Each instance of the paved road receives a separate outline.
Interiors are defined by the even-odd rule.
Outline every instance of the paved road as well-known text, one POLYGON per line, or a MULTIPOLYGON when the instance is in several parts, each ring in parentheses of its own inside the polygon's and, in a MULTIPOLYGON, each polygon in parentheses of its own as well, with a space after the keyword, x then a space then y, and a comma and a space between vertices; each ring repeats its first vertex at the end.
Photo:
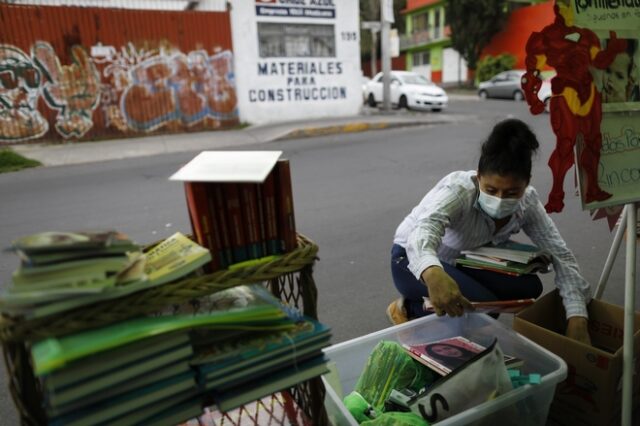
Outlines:
MULTIPOLYGON (((543 145, 535 165, 532 183, 545 195, 551 183, 546 161, 553 147, 547 116, 531 117, 522 102, 469 100, 452 102, 448 113, 455 118, 451 123, 273 142, 259 145, 246 145, 240 149, 281 149, 292 162, 295 206, 298 230, 316 241, 321 249, 315 275, 319 290, 319 315, 333 330, 335 343, 389 326, 384 313, 388 303, 397 296, 389 276, 388 255, 395 227, 433 184, 446 173, 455 170, 476 168, 479 151, 479 143, 496 122, 509 116, 516 116, 530 123, 543 145)), ((154 241, 177 230, 188 232, 189 223, 181 186, 166 179, 196 153, 183 153, 72 166, 35 169, 0 176, 0 240, 6 244, 18 236, 42 230, 114 227, 128 233, 140 242, 154 241)), ((571 195, 572 179, 569 175, 565 187, 569 195, 565 212, 554 216, 559 228, 581 263, 585 275, 595 286, 612 238, 604 221, 592 222, 587 213, 581 211, 578 198, 571 195)), ((622 254, 617 261, 604 299, 621 305, 623 298, 624 263, 622 254)), ((0 281, 6 283, 18 260, 3 252, 0 256, 0 281)), ((16 423, 8 396, 0 397, 0 412, 10 425, 16 423)), ((552 288, 551 276, 544 276, 546 290, 552 288)))

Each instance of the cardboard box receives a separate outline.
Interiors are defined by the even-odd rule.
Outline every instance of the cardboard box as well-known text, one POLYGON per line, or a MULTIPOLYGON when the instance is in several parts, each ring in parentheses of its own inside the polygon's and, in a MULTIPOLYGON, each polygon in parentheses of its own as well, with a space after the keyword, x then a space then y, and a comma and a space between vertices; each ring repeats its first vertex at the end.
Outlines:
MULTIPOLYGON (((531 306, 516 315, 513 325, 514 330, 561 357, 568 364, 568 375, 566 380, 558 384, 553 402, 550 408, 549 419, 561 425, 619 425, 621 421, 622 382, 623 364, 623 336, 624 308, 598 300, 592 300, 588 306, 589 318, 589 330, 593 347, 571 340, 564 336, 566 324, 564 308, 557 290, 542 297, 531 306)), ((634 371, 639 371, 640 365, 640 313, 636 312, 634 328, 634 371)), ((640 379, 634 377, 633 408, 638 407, 640 402, 640 379)))

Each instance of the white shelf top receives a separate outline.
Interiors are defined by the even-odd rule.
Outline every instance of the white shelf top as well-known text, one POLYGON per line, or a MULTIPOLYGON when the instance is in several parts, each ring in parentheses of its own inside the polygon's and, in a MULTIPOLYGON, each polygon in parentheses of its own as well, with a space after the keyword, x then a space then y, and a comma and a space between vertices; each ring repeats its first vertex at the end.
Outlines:
POLYGON ((263 182, 281 155, 283 151, 203 151, 172 175, 169 179, 176 181, 211 182, 236 182, 259 183, 263 182))

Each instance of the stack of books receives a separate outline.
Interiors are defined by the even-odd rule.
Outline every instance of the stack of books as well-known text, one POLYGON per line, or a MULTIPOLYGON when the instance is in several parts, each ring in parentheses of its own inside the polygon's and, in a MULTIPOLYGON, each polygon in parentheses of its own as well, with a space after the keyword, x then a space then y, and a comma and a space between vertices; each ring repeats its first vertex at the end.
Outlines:
POLYGON ((320 349, 328 344, 329 331, 326 327, 283 306, 261 285, 236 287, 214 294, 196 306, 187 303, 164 315, 131 319, 103 327, 56 338, 49 338, 33 344, 31 351, 34 371, 42 386, 46 411, 51 424, 82 425, 115 424, 121 425, 144 424, 174 424, 199 415, 213 393, 220 409, 227 410, 327 372, 327 364, 320 349))
POLYGON ((461 256, 456 260, 456 264, 469 268, 484 269, 515 276, 538 272, 545 273, 551 271, 551 255, 544 250, 532 245, 512 241, 508 241, 498 245, 490 245, 479 247, 475 249, 462 251, 461 256))
POLYGON ((220 151, 206 151, 201 153, 174 174, 170 179, 184 182, 188 210, 193 234, 197 242, 211 251, 212 257, 209 267, 210 272, 226 268, 230 265, 261 258, 283 254, 296 248, 297 244, 290 165, 289 160, 279 159, 280 151, 240 151, 236 152, 220 151))
POLYGON ((21 238, 13 242, 12 249, 21 259, 21 266, 13 273, 11 285, 0 296, 0 310, 15 316, 21 316, 31 319, 57 314, 94 303, 120 297, 169 282, 188 275, 210 261, 210 252, 180 233, 176 233, 145 253, 124 234, 116 231, 97 232, 44 232, 21 238))
POLYGON ((328 327, 310 318, 301 317, 296 320, 296 326, 290 330, 248 334, 219 343, 203 345, 195 349, 195 354, 191 363, 197 371, 198 381, 206 391, 212 394, 216 405, 221 411, 225 412, 269 394, 276 390, 284 389, 327 372, 327 365, 321 349, 330 345, 330 331, 328 327))

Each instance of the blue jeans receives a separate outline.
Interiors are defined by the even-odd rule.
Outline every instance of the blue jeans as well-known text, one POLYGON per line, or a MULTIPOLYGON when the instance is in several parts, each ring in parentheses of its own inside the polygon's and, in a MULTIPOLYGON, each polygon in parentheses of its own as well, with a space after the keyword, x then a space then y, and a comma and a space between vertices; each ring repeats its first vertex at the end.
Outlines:
MULTIPOLYGON (((534 274, 523 275, 516 277, 491 271, 461 267, 455 267, 443 262, 443 269, 456 281, 462 294, 470 301, 486 301, 537 298, 542 292, 542 284, 538 276, 534 274)), ((427 315, 423 309, 423 297, 428 297, 428 291, 427 286, 417 279, 408 268, 408 261, 405 249, 398 245, 394 244, 391 251, 391 270, 394 283, 397 289, 405 300, 405 306, 409 318, 415 318, 427 315)))

